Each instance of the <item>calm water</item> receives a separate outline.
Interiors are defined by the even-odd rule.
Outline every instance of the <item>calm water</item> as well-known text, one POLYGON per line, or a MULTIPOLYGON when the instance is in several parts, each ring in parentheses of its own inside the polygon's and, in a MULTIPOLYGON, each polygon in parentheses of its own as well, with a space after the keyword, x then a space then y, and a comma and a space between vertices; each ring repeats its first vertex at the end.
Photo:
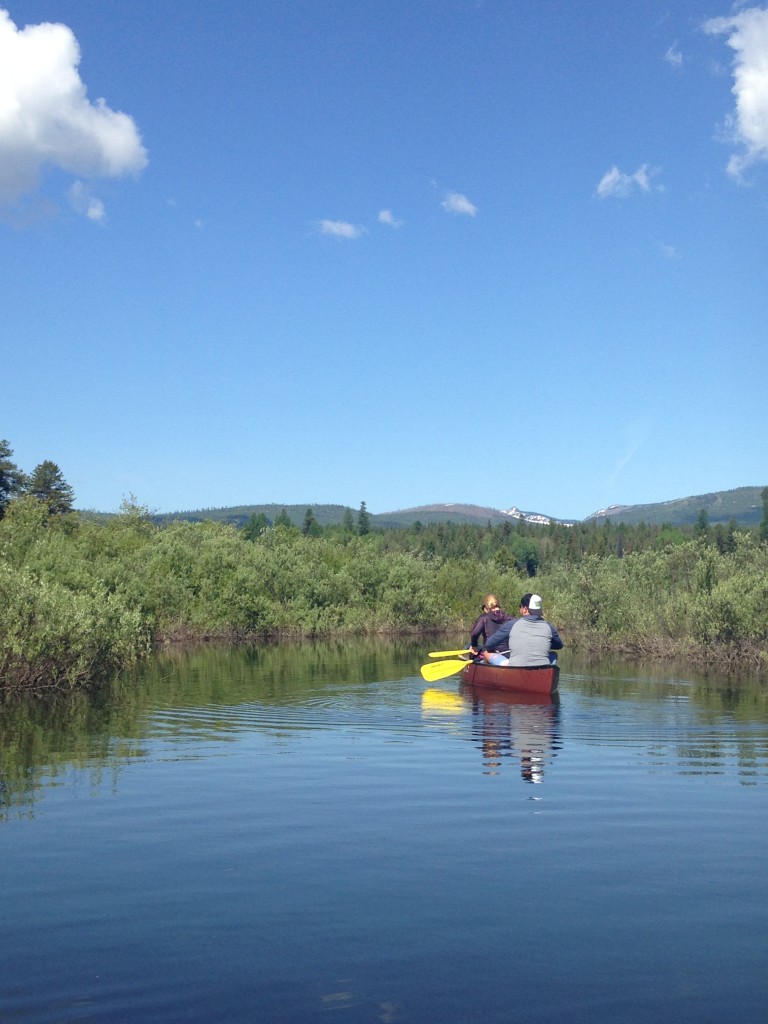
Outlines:
POLYGON ((0 707, 0 1019, 5 1022, 268 1022, 298 1024, 317 1022, 612 1022, 763 1022, 768 1010, 768 843, 768 693, 757 686, 615 665, 584 669, 563 657, 560 703, 527 703, 465 692, 455 678, 429 687, 417 673, 427 645, 206 651, 163 657, 94 703, 78 697, 54 708, 0 707))

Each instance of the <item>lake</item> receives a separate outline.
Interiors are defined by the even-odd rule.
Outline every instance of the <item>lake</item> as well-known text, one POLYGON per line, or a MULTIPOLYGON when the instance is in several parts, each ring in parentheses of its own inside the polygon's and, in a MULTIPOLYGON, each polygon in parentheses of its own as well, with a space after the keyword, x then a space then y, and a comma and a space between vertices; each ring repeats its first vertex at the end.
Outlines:
POLYGON ((768 848, 768 690, 756 683, 618 663, 589 666, 562 655, 559 702, 539 703, 466 691, 456 677, 426 685, 418 673, 429 643, 360 643, 261 648, 208 648, 164 653, 96 698, 0 706, 0 1020, 14 1024, 73 1022, 273 1022, 279 1024, 386 1022, 591 1022, 762 1022, 768 1009, 768 848))

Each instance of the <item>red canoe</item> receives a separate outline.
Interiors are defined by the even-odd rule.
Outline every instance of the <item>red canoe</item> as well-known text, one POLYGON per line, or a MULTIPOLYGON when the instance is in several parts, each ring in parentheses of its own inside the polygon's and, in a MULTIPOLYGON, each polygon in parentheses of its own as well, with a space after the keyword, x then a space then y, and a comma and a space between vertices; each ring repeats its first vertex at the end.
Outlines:
POLYGON ((495 666, 484 663, 469 662, 461 671, 461 678, 465 683, 514 692, 552 695, 558 690, 559 678, 559 666, 553 665, 534 667, 521 667, 495 666))

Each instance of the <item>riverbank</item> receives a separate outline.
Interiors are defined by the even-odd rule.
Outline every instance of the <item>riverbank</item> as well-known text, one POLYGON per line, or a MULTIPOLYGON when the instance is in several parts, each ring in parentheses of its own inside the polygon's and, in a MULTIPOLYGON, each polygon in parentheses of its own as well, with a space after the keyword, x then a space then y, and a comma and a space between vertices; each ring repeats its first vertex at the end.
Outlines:
MULTIPOLYGON (((341 646, 366 640, 402 638, 423 648, 423 654, 415 655, 414 674, 418 672, 418 660, 428 661, 428 651, 437 648, 453 649, 466 644, 466 627, 458 623, 451 631, 385 630, 363 635, 346 632, 308 636, 292 631, 242 633, 230 630, 196 632, 188 628, 175 630, 158 637, 120 665, 110 661, 108 670, 90 671, 83 665, 73 672, 73 652, 58 662, 53 661, 53 651, 32 665, 3 656, 0 678, 0 701, 16 696, 44 697, 79 690, 92 691, 108 684, 121 673, 136 666, 152 655, 164 651, 191 652, 202 647, 231 646, 257 650, 275 647, 305 647, 324 643, 341 646)), ((559 629, 567 645, 559 658, 567 670, 569 656, 575 656, 581 664, 599 663, 612 658, 647 666, 678 665, 682 673, 686 669, 732 677, 746 677, 763 682, 768 678, 768 645, 739 642, 700 645, 690 640, 673 640, 663 637, 645 637, 641 640, 609 642, 601 635, 577 634, 566 625, 559 629)))
POLYGON ((0 522, 0 689, 4 693, 65 691, 96 686, 145 659, 161 643, 216 641, 268 644, 285 640, 349 639, 368 636, 459 637, 449 647, 465 644, 482 594, 493 591, 511 613, 524 592, 534 589, 544 596, 545 615, 558 625, 569 649, 597 657, 613 653, 648 660, 687 660, 690 664, 765 673, 768 662, 768 544, 747 533, 737 536, 727 552, 695 539, 662 549, 552 563, 532 577, 496 557, 486 561, 391 550, 389 535, 311 537, 277 526, 250 540, 240 530, 216 524, 179 522, 160 528, 135 509, 103 525, 70 517, 52 518, 39 503, 18 499, 0 522))

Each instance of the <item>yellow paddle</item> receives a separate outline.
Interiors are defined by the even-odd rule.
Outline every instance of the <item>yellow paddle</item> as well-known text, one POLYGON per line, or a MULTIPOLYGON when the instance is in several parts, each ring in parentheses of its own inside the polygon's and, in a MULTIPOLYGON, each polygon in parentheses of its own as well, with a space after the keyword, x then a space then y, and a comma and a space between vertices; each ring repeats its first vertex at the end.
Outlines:
POLYGON ((431 662, 421 666, 420 672, 422 676, 426 681, 433 682, 459 673, 469 662, 462 660, 447 660, 443 661, 431 662))
POLYGON ((469 653, 468 647, 466 649, 447 651, 429 652, 428 656, 432 658, 440 658, 455 657, 463 654, 465 655, 469 653))

